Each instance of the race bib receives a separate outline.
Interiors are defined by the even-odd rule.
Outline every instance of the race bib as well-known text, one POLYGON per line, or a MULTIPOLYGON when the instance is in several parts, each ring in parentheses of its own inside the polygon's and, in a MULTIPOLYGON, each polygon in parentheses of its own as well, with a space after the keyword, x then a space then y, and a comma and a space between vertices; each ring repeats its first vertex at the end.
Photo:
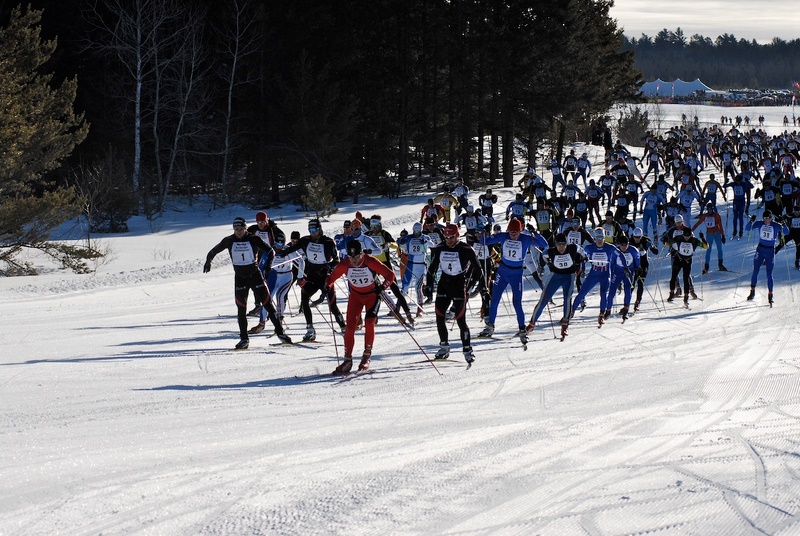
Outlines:
POLYGON ((767 241, 773 241, 775 238, 775 233, 774 228, 770 225, 763 225, 760 230, 760 239, 767 241))
POLYGON ((250 265, 255 263, 255 257, 253 249, 250 243, 246 241, 241 242, 233 242, 232 245, 231 252, 232 264, 239 266, 250 265))
POLYGON ((462 273, 462 269, 458 252, 452 251, 443 251, 440 257, 442 272, 448 275, 455 276, 462 273))
POLYGON ((683 256, 692 256, 694 251, 694 245, 690 242, 681 242, 678 246, 678 253, 683 256))
POLYGON ((371 237, 382 252, 386 250, 385 247, 385 242, 383 236, 379 235, 374 235, 376 236, 371 236, 371 237))
POLYGON ((408 243, 408 254, 414 256, 421 255, 424 251, 424 247, 421 241, 416 238, 408 243))
POLYGON ((347 276, 348 280, 353 287, 366 288, 374 285, 374 273, 368 268, 364 266, 358 268, 352 267, 347 270, 347 276))
POLYGON ((309 242, 306 248, 306 256, 308 261, 313 264, 321 265, 326 263, 327 261, 324 250, 324 245, 320 243, 309 242))
POLYGON ((574 265, 571 255, 564 253, 566 254, 558 254, 553 257, 552 263, 555 268, 560 269, 567 269, 574 265))
POLYGON ((521 241, 508 239, 503 242, 502 254, 503 258, 512 261, 517 261, 522 260, 522 245, 521 241))

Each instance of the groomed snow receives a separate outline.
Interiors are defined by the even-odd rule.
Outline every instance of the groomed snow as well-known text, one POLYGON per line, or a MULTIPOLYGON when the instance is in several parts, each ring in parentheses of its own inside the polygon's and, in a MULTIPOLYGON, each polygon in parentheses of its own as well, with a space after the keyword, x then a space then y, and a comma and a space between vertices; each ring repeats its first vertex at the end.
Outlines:
MULTIPOLYGON (((541 318, 526 352, 512 335, 516 328, 509 300, 500 307, 495 340, 474 339, 481 326, 476 299, 468 313, 477 360, 469 371, 461 360, 457 329, 451 332, 454 361, 431 367, 409 335, 392 319, 380 316, 371 373, 346 380, 330 376, 343 341, 315 314, 320 343, 277 348, 264 334, 251 337, 250 351, 233 352, 237 340, 232 267, 221 254, 208 274, 201 273, 205 253, 227 233, 236 214, 253 221, 254 209, 174 206, 154 233, 144 219, 133 218, 130 233, 100 238, 113 254, 93 275, 78 276, 56 270, 40 276, 0 279, 0 453, 0 535, 194 534, 510 534, 574 535, 671 534, 800 534, 800 316, 793 244, 776 256, 774 309, 767 306, 763 269, 754 302, 746 302, 755 239, 729 240, 724 250, 728 273, 715 271, 700 277, 701 254, 696 255, 693 274, 701 301, 691 301, 691 309, 665 302, 668 260, 654 261, 641 311, 624 324, 616 313, 601 330, 597 328, 598 294, 591 292, 586 312, 577 314, 565 342, 556 339, 547 313, 541 318)), ((386 228, 396 236, 414 221, 429 194, 389 200, 370 199, 356 207, 365 214, 382 213, 386 228)), ((720 109, 668 107, 671 117, 701 109, 715 122, 722 115, 769 113, 768 127, 776 133, 788 108, 720 109)), ((431 306, 412 335, 432 355, 439 343, 431 306)), ((284 230, 305 230, 305 215, 288 206, 268 211, 284 230)), ((344 204, 324 227, 332 235, 357 209, 344 204)), ((289 334, 298 341, 306 329, 301 316, 288 318, 289 334)), ((529 317, 540 292, 527 288, 523 307, 529 317)), ((515 191, 497 187, 502 212, 515 191)), ((589 147, 598 174, 601 163, 595 147, 589 147)), ((356 333, 356 354, 363 348, 363 332, 356 333)), ((290 310, 297 311, 297 297, 290 295, 290 310)), ((559 320, 559 298, 551 316, 559 320)))

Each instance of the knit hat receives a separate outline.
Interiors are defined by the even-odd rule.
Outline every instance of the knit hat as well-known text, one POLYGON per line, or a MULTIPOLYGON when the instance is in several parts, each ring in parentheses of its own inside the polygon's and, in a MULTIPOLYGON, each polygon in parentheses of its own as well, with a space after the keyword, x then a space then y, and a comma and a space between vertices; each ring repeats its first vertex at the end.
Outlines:
POLYGON ((459 231, 458 226, 452 223, 448 223, 443 229, 443 233, 445 237, 459 237, 459 231))
POLYGON ((347 245, 347 253, 348 257, 354 257, 362 253, 363 248, 362 243, 358 240, 351 240, 347 245))
POLYGON ((234 228, 239 227, 245 227, 247 226, 246 221, 243 217, 235 217, 232 224, 234 228))
POLYGON ((268 217, 266 212, 262 211, 258 211, 260 212, 257 212, 255 218, 256 222, 264 221, 264 222, 268 221, 268 217))
POLYGON ((506 230, 509 232, 521 232, 523 229, 523 225, 521 221, 515 218, 511 220, 510 220, 506 230))

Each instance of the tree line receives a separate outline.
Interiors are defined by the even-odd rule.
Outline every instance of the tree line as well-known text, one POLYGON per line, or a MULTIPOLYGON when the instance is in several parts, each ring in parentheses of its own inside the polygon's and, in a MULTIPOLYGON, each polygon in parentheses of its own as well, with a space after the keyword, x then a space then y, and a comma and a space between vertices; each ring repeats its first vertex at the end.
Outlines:
MULTIPOLYGON (((467 181, 512 184, 514 156, 521 155, 533 164, 545 139, 552 138, 560 152, 568 132, 601 121, 613 101, 634 95, 642 81, 631 51, 621 50, 622 34, 609 14, 611 0, 579 0, 483 2, 479 0, 227 0, 219 2, 196 0, 83 0, 72 2, 37 0, 33 4, 0 9, 0 21, 12 40, 20 40, 17 62, 32 75, 31 84, 40 84, 65 94, 52 114, 68 133, 52 142, 60 147, 44 165, 12 183, 0 178, 6 199, 69 191, 94 230, 121 231, 132 212, 157 218, 171 196, 209 196, 220 203, 243 202, 261 206, 299 198, 312 176, 351 194, 362 186, 379 190, 384 176, 404 181, 412 174, 432 176, 459 175, 467 181)), ((42 126, 31 114, 26 125, 4 116, 8 145, 42 126)), ((23 102, 26 92, 0 87, 23 102)), ((41 147, 31 147, 33 160, 42 155, 41 147)), ((5 233, 0 248, 14 241, 5 233)))
POLYGON ((646 80, 662 79, 667 81, 679 78, 689 81, 699 78, 712 88, 723 90, 731 88, 772 89, 790 89, 794 80, 800 79, 800 39, 786 40, 775 38, 769 43, 761 44, 754 40, 737 39, 734 35, 725 33, 714 39, 697 34, 688 37, 678 28, 674 31, 663 29, 653 37, 643 34, 639 38, 623 36, 622 49, 635 53, 636 65, 642 72, 646 80))

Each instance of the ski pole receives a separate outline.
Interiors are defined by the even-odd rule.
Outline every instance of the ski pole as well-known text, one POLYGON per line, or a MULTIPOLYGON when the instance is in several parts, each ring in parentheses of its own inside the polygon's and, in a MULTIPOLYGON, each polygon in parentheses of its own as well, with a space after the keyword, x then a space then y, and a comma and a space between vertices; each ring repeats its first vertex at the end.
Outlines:
POLYGON ((381 288, 378 293, 379 298, 385 303, 395 317, 403 327, 409 336, 414 342, 425 357, 439 375, 442 375, 434 363, 405 324, 403 323, 397 310, 393 303, 386 294, 384 290, 381 288))

